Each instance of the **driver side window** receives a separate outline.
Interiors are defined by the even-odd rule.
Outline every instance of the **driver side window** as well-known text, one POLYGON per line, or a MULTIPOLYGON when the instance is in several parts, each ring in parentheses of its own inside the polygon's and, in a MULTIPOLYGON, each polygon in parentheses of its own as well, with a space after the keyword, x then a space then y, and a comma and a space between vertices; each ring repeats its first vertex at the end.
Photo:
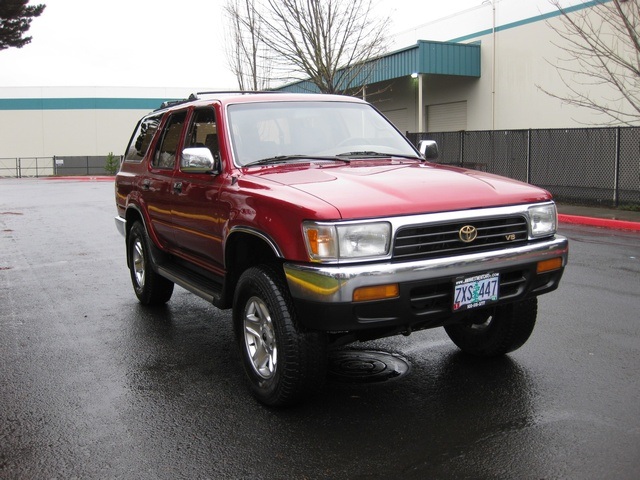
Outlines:
POLYGON ((209 148, 214 159, 219 160, 219 149, 217 131, 215 117, 215 111, 211 108, 195 110, 185 142, 184 148, 195 147, 204 147, 209 148))

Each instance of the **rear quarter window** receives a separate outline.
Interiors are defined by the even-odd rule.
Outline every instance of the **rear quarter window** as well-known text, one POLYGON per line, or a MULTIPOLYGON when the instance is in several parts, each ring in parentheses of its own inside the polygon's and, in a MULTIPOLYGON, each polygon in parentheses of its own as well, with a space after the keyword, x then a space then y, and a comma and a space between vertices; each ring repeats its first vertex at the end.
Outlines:
POLYGON ((160 124, 162 117, 162 115, 143 118, 139 123, 136 128, 128 146, 124 161, 139 162, 143 159, 160 124))

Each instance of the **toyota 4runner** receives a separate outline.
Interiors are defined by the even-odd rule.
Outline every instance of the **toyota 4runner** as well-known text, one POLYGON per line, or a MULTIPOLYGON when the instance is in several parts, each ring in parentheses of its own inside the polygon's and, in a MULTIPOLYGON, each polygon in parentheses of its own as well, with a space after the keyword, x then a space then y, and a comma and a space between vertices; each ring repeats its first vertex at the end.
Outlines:
POLYGON ((372 105, 355 98, 330 95, 238 92, 199 94, 149 113, 137 123, 115 182, 117 211, 116 224, 126 240, 126 257, 135 293, 144 305, 167 303, 176 283, 222 309, 232 308, 234 328, 248 382, 255 396, 266 405, 290 405, 322 383, 329 347, 441 326, 463 352, 484 357, 502 355, 521 347, 531 334, 537 315, 537 296, 557 289, 568 257, 568 240, 556 234, 557 213, 550 194, 543 189, 491 174, 432 163, 438 152, 434 142, 422 142, 418 150, 372 105))

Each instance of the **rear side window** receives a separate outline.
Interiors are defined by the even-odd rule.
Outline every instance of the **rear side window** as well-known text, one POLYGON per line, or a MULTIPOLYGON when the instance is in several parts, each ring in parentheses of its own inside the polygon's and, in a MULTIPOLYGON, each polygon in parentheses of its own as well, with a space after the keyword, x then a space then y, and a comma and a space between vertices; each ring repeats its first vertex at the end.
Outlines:
POLYGON ((155 134, 161 121, 162 115, 158 115, 156 116, 143 118, 139 123, 130 141, 125 157, 125 161, 141 161, 144 157, 155 134))

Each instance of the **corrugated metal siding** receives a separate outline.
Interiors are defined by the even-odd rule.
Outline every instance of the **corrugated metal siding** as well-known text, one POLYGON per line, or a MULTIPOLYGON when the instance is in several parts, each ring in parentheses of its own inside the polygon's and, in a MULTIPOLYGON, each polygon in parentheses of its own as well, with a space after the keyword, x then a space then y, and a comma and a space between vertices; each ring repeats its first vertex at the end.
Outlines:
POLYGON ((420 60, 421 64, 418 73, 480 77, 480 45, 474 45, 432 42, 420 42, 420 60))
POLYGON ((417 44, 416 46, 396 52, 381 58, 375 61, 373 74, 366 79, 366 83, 375 83, 409 75, 414 72, 418 72, 419 58, 419 49, 417 44))
MULTIPOLYGON (((376 83, 410 75, 414 73, 438 75, 446 75, 480 77, 480 44, 463 44, 444 42, 420 41, 415 45, 389 54, 369 62, 372 70, 367 70, 358 77, 352 86, 356 87, 365 84, 376 83)), ((293 92, 314 91, 313 87, 307 80, 282 87, 280 90, 293 92)))
POLYGON ((307 80, 303 81, 300 81, 274 90, 292 93, 318 93, 320 92, 317 86, 311 82, 307 80))
POLYGON ((413 73, 480 77, 480 45, 474 44, 458 44, 443 42, 419 41, 416 45, 390 54, 374 61, 374 72, 366 79, 366 83, 375 83, 409 75, 413 73))

